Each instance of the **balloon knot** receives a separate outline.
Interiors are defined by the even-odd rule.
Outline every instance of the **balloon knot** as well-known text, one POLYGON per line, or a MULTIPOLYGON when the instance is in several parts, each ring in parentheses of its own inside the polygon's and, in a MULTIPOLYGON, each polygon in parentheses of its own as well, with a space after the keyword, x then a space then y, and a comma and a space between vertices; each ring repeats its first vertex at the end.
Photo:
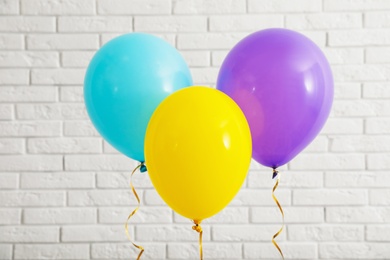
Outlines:
POLYGON ((196 225, 192 226, 192 229, 198 232, 198 233, 202 232, 202 226, 201 228, 200 224, 196 223, 194 224, 196 225))
POLYGON ((276 168, 273 168, 273 174, 272 179, 274 179, 278 174, 278 170, 277 172, 276 168))
POLYGON ((147 171, 147 168, 145 164, 143 163, 145 162, 141 162, 140 172, 142 173, 147 171))

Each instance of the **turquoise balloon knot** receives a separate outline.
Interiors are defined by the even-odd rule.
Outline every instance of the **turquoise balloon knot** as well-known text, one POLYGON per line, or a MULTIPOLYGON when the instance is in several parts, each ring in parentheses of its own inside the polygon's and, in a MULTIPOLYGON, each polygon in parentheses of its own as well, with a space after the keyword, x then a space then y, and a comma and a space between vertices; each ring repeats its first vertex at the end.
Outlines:
POLYGON ((142 162, 141 164, 140 171, 142 173, 147 171, 147 169, 146 165, 142 162))

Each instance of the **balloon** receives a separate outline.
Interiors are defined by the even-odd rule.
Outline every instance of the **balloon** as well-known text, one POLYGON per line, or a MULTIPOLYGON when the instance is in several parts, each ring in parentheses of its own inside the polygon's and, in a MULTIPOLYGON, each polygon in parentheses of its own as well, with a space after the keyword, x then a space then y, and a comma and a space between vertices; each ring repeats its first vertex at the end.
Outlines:
POLYGON ((130 33, 115 38, 107 43, 95 54, 88 67, 85 78, 84 87, 84 97, 87 110, 92 122, 100 134, 115 148, 129 157, 142 162, 144 161, 144 138, 147 125, 152 114, 161 101, 176 90, 192 85, 192 80, 189 69, 182 57, 176 49, 163 40, 152 35, 137 33, 130 33))
POLYGON ((252 135, 253 149, 253 158, 258 162, 266 166, 275 168, 287 163, 306 147, 316 136, 323 126, 330 112, 333 98, 333 80, 330 67, 325 57, 321 51, 311 40, 296 32, 284 29, 268 29, 251 34, 239 42, 229 53, 223 63, 218 76, 217 88, 232 97, 242 109, 249 123, 252 135))
POLYGON ((176 92, 163 101, 155 111, 148 125, 145 141, 145 150, 146 162, 151 180, 158 193, 169 206, 178 213, 192 220, 199 222, 215 214, 221 210, 231 201, 242 185, 249 167, 251 156, 251 142, 250 129, 243 113, 234 101, 222 92, 206 87, 196 87, 187 88, 176 92))

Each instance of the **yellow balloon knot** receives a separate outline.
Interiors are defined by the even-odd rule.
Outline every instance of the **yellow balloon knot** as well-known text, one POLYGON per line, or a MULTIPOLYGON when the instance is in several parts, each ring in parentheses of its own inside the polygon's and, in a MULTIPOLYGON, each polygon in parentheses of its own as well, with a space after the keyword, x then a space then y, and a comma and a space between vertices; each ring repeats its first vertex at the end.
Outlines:
POLYGON ((193 227, 192 225, 192 229, 198 232, 198 233, 202 232, 202 229, 200 225, 196 223, 195 224, 193 227))

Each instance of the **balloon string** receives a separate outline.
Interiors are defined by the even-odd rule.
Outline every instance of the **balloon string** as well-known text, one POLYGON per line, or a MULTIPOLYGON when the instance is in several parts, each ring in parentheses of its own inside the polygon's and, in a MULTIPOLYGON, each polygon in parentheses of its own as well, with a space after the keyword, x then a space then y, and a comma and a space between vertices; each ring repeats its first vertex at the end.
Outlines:
POLYGON ((202 241, 202 237, 203 231, 201 226, 200 225, 200 221, 194 221, 194 225, 195 224, 192 228, 194 230, 198 232, 199 234, 199 246, 200 256, 200 260, 203 260, 203 252, 202 241))
POLYGON ((142 162, 141 164, 136 167, 132 172, 130 178, 130 187, 133 193, 136 198, 137 202, 137 206, 129 215, 126 221, 125 226, 125 231, 128 239, 132 244, 135 247, 140 250, 139 254, 138 255, 137 260, 139 260, 144 251, 144 248, 141 246, 135 244, 132 240, 128 230, 128 223, 131 217, 139 210, 140 204, 140 200, 138 195, 133 185, 132 180, 134 173, 144 165, 142 162))
POLYGON ((283 260, 284 260, 284 256, 282 251, 275 240, 276 237, 283 231, 284 225, 284 213, 282 208, 279 202, 274 193, 277 188, 279 184, 280 179, 280 175, 276 168, 273 168, 273 180, 276 176, 277 177, 276 182, 274 186, 272 191, 272 195, 273 199, 277 205, 282 215, 282 226, 279 230, 278 232, 273 235, 272 242, 279 252, 282 257, 283 260))

